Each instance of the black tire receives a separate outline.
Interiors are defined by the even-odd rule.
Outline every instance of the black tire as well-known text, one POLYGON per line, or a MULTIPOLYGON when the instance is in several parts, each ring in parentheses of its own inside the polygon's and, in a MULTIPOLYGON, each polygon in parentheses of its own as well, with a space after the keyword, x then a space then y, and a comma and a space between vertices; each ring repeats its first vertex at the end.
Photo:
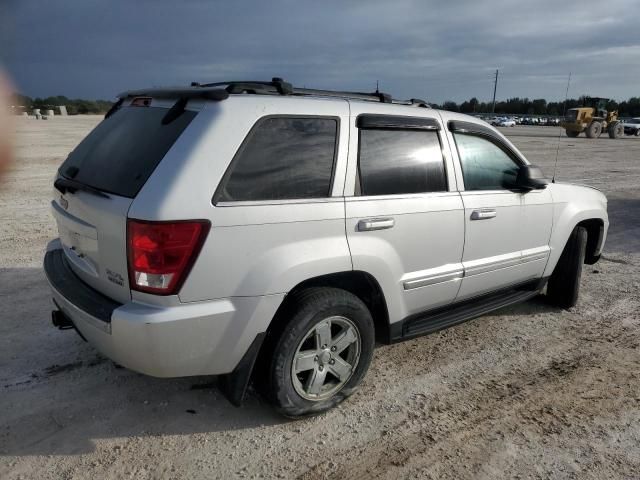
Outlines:
POLYGON ((640 137, 640 129, 637 129, 635 133, 635 137, 636 136, 640 137))
POLYGON ((586 129, 585 133, 588 138, 597 138, 601 135, 602 131, 602 125, 601 123, 597 121, 593 121, 586 129))
POLYGON ((566 130, 566 135, 571 138, 575 138, 579 136, 580 132, 573 130, 566 130))
POLYGON ((552 304, 562 308, 570 308, 576 305, 579 296, 580 280, 585 257, 587 241, 587 230, 583 227, 576 227, 571 234, 556 266, 553 273, 548 281, 546 294, 548 299, 552 304))
POLYGON ((624 127, 622 123, 618 122, 614 122, 608 126, 608 134, 611 139, 616 139, 620 138, 625 135, 624 134, 624 127))
MULTIPOLYGON (((287 305, 282 313, 286 322, 281 334, 275 344, 268 373, 267 396, 279 412, 285 416, 292 418, 315 415, 334 407, 350 396, 361 382, 367 372, 374 350, 375 336, 373 319, 365 304, 357 297, 346 291, 334 288, 317 287, 304 290, 287 300, 287 305), (357 331, 360 344, 358 357, 343 385, 328 398, 313 400, 303 397, 298 391, 302 386, 298 377, 294 378, 293 366, 294 358, 311 330, 331 318, 343 318, 348 320, 357 331)), ((329 379, 330 366, 325 374, 329 379)), ((323 367, 315 366, 315 373, 323 367)), ((333 376, 339 385, 341 379, 333 376)))

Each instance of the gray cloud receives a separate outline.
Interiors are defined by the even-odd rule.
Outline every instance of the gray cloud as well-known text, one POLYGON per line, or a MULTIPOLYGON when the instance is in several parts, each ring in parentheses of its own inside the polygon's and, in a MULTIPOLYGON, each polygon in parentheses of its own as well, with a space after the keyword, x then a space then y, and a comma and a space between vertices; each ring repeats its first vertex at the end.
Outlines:
POLYGON ((219 2, 188 0, 177 2, 161 0, 67 0, 63 3, 35 0, 12 4, 13 40, 6 65, 21 90, 33 96, 60 95, 110 98, 123 89, 163 84, 283 76, 299 86, 370 90, 378 79, 382 88, 399 97, 419 97, 438 102, 448 99, 459 100, 474 96, 487 100, 492 92, 492 75, 496 68, 501 70, 498 97, 524 96, 557 99, 563 97, 568 73, 573 72, 571 95, 587 94, 623 98, 640 95, 640 35, 637 10, 634 0, 610 0, 600 8, 586 8, 584 2, 561 2, 546 0, 531 2, 461 0, 445 4, 439 1, 373 1, 365 2, 251 1, 219 2))

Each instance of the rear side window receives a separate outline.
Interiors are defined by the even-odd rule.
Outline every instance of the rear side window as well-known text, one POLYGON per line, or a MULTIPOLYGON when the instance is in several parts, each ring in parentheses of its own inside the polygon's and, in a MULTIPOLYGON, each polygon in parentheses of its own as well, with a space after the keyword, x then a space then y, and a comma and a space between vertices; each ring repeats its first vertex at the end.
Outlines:
POLYGON ((519 168, 519 164, 497 145, 487 139, 475 135, 455 133, 454 137, 459 154, 463 175, 465 190, 496 190, 513 188, 519 168))
POLYGON ((385 129, 360 129, 359 166, 360 188, 362 195, 379 195, 404 194, 447 191, 447 187, 443 155, 437 131, 385 129))
POLYGON ((145 107, 124 107, 100 123, 71 153, 62 165, 59 171, 62 175, 103 191, 130 198, 134 198, 164 156, 195 116, 197 112, 187 110, 174 120, 166 125, 162 125, 162 120, 169 110, 163 108, 145 107))
POLYGON ((330 193, 337 142, 338 120, 331 118, 313 118, 271 117, 262 120, 253 128, 231 165, 215 197, 215 201, 250 201, 319 198, 329 197, 330 193))

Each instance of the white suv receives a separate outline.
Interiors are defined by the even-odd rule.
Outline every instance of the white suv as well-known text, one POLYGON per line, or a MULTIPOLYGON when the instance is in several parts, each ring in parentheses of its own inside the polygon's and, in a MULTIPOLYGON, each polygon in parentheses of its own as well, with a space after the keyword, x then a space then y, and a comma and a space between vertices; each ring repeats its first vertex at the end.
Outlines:
POLYGON ((298 89, 279 79, 268 82, 235 82, 127 92, 59 168, 52 207, 60 237, 49 244, 44 263, 56 307, 52 321, 60 328, 73 328, 105 355, 132 370, 159 377, 219 375, 221 388, 233 403, 240 404, 250 377, 282 413, 293 417, 325 411, 350 395, 364 378, 376 342, 394 342, 436 331, 546 291, 553 304, 570 308, 577 300, 582 264, 599 260, 608 226, 605 195, 591 188, 548 182, 500 132, 473 117, 431 109, 422 100, 398 101, 380 92, 369 94, 298 89))

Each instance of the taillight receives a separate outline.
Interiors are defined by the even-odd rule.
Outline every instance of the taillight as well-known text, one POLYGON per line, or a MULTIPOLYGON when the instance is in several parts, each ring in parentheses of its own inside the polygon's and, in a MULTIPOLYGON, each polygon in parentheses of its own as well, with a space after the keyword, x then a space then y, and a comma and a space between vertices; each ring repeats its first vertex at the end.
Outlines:
POLYGON ((166 222, 157 222, 129 219, 127 225, 128 270, 131 289, 155 294, 166 295, 177 293, 189 272, 199 253, 210 228, 210 222, 202 220, 166 222))

